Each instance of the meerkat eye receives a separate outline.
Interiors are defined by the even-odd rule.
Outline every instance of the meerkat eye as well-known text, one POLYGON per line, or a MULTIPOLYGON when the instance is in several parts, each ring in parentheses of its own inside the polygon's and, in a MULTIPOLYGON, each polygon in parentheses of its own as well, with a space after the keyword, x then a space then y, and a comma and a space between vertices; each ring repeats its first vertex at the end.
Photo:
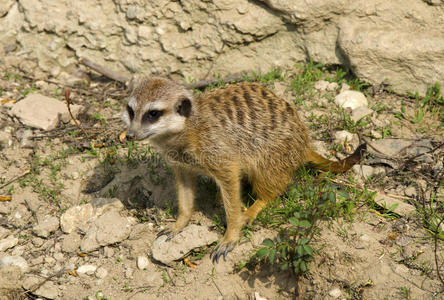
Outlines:
POLYGON ((143 115, 142 121, 145 122, 147 122, 152 123, 158 120, 163 113, 163 111, 157 110, 151 110, 147 112, 143 115))
POLYGON ((134 112, 132 108, 128 105, 127 106, 127 110, 130 120, 133 120, 134 116, 134 112))

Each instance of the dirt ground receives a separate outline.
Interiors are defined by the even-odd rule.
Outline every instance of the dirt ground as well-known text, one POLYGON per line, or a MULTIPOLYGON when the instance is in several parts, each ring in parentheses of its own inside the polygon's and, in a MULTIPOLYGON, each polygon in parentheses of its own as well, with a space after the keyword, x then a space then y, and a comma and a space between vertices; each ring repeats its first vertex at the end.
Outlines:
MULTIPOLYGON (((444 261, 443 240, 434 238, 428 223, 444 217, 443 156, 444 129, 442 115, 435 109, 427 110, 422 118, 416 100, 368 87, 365 92, 373 114, 361 131, 368 141, 389 137, 411 141, 427 141, 431 146, 424 155, 407 154, 394 158, 367 156, 361 164, 384 168, 384 174, 365 178, 351 171, 336 177, 337 182, 387 193, 410 207, 409 213, 392 213, 365 200, 353 209, 353 218, 339 217, 332 221, 320 223, 320 233, 313 246, 317 251, 306 275, 299 277, 276 266, 263 263, 246 263, 264 239, 276 237, 276 229, 257 222, 253 225, 250 238, 245 238, 224 261, 214 264, 209 260, 208 247, 196 250, 187 260, 179 260, 169 267, 152 260, 151 248, 158 232, 176 216, 174 181, 170 169, 142 144, 134 145, 118 140, 124 126, 119 117, 127 95, 123 86, 94 75, 90 86, 71 87, 72 103, 83 105, 86 110, 78 118, 89 138, 74 123, 62 124, 50 132, 28 128, 7 114, 13 103, 4 100, 0 106, 0 128, 2 139, 0 149, 0 221, 0 240, 13 236, 19 240, 16 244, 0 253, 0 257, 20 256, 28 263, 26 272, 16 267, 3 267, 0 279, 0 299, 35 299, 39 297, 58 299, 444 299, 444 283, 437 273, 444 278, 444 261), (78 247, 85 232, 65 233, 58 227, 45 237, 37 236, 35 228, 47 215, 59 217, 71 207, 88 203, 97 197, 118 198, 124 205, 121 215, 131 218, 131 233, 123 240, 87 253, 80 251, 78 247), (75 270, 84 265, 93 265, 95 270, 82 275, 75 270), (140 269, 137 265, 138 257, 148 257, 147 267, 140 269), (32 137, 23 145, 23 134, 32 130, 32 137), (75 246, 69 251, 68 243, 75 246)), ((334 109, 333 98, 341 89, 340 85, 330 92, 312 88, 310 101, 296 103, 321 153, 343 157, 348 152, 334 146, 333 135, 344 124, 334 118, 343 114, 334 109), (323 122, 323 115, 332 115, 331 121, 323 122)), ((33 79, 17 70, 3 70, 0 74, 0 99, 20 101, 30 93, 38 93, 64 101, 64 86, 57 82, 33 79)), ((216 200, 215 185, 203 179, 199 188, 198 208, 191 223, 216 227, 222 207, 216 200)), ((289 81, 266 83, 276 93, 291 101, 295 99, 289 81)))

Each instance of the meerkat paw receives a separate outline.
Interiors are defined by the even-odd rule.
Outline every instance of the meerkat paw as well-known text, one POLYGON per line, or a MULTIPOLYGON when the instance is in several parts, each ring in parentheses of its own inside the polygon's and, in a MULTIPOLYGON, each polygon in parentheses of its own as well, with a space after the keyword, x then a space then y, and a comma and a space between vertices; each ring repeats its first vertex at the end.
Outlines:
POLYGON ((167 237, 165 241, 167 241, 171 240, 175 236, 182 231, 183 228, 181 228, 177 229, 175 225, 172 225, 168 226, 157 234, 157 238, 158 238, 165 235, 167 237))
POLYGON ((235 245, 235 241, 225 241, 225 239, 221 241, 220 241, 217 246, 214 247, 210 254, 210 260, 212 260, 213 264, 218 262, 219 258, 223 255, 224 261, 226 261, 226 257, 228 253, 234 249, 235 245))

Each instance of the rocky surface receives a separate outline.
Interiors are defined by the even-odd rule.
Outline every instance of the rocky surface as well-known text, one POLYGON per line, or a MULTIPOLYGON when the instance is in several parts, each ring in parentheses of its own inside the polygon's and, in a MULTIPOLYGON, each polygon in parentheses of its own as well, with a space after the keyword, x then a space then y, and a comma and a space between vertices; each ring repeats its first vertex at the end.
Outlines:
MULTIPOLYGON (((66 104, 56 99, 47 97, 39 94, 32 94, 12 106, 10 113, 13 116, 18 118, 24 125, 45 130, 55 129, 60 121, 66 123, 70 121, 70 116, 66 104)), ((75 118, 83 108, 81 105, 71 105, 71 112, 75 118)))
MULTIPOLYGON (((173 299, 177 298, 292 299, 299 290, 307 299, 352 298, 359 294, 364 299, 399 298, 400 287, 409 288, 411 298, 428 299, 441 288, 435 272, 434 242, 430 235, 434 227, 444 228, 437 214, 428 218, 419 214, 440 208, 439 200, 444 190, 439 184, 443 169, 443 150, 438 148, 442 140, 439 105, 422 107, 418 100, 385 92, 375 87, 366 88, 323 67, 282 73, 282 80, 270 81, 269 76, 254 79, 297 107, 301 119, 308 126, 317 151, 330 159, 341 159, 356 149, 359 133, 368 144, 368 150, 360 164, 347 173, 332 175, 331 187, 338 189, 337 205, 350 214, 318 225, 320 232, 311 241, 317 251, 307 276, 300 277, 297 287, 294 275, 268 263, 247 262, 266 237, 274 238, 279 230, 272 225, 280 216, 269 214, 285 207, 273 207, 242 232, 243 237, 225 261, 212 265, 209 255, 215 241, 223 236, 225 218, 213 183, 205 178, 200 178, 195 212, 189 225, 175 239, 165 242, 164 237, 156 238, 159 232, 174 221, 177 215, 177 205, 172 172, 146 144, 119 142, 118 136, 123 127, 119 115, 126 96, 121 86, 114 83, 91 79, 89 88, 79 79, 71 94, 73 102, 88 108, 78 118, 91 135, 87 138, 75 125, 61 123, 50 132, 26 126, 10 115, 14 100, 23 101, 31 91, 62 101, 64 86, 47 81, 26 78, 0 64, 0 187, 0 295, 0 299, 20 299, 25 289, 32 299, 173 299), (368 104, 352 109, 339 107, 334 98, 347 90, 365 95, 368 104), (421 122, 414 119, 421 110, 426 114, 421 122), (424 289, 417 288, 414 282, 421 282, 424 289)), ((138 23, 144 11, 133 4, 125 16, 142 27, 145 23, 138 23)), ((239 21, 236 26, 262 34, 261 30, 273 31, 271 27, 254 29, 239 21)), ((313 175, 313 186, 330 176, 313 175)), ((232 8, 241 13, 258 3, 232 8)), ((38 34, 47 35, 45 28, 38 34)), ((37 66, 33 75, 39 76, 37 66)))
POLYGON ((73 3, 69 1, 25 0, 18 2, 7 0, 0 9, 0 54, 2 64, 18 67, 40 79, 45 77, 47 73, 70 84, 83 83, 83 79, 78 80, 79 59, 85 57, 127 75, 144 72, 151 74, 178 74, 183 77, 203 78, 209 71, 224 74, 248 70, 258 70, 267 71, 275 67, 287 68, 310 59, 330 65, 344 65, 360 78, 373 84, 383 84, 398 92, 417 91, 424 95, 427 88, 444 79, 443 40, 441 36, 444 20, 442 16, 443 2, 417 0, 373 1, 359 0, 329 1, 325 0, 310 2, 286 0, 236 1, 232 0, 171 2, 157 1, 147 3, 106 1, 86 3, 73 3))
POLYGON ((206 227, 192 224, 188 226, 181 232, 174 236, 171 240, 167 240, 168 237, 164 235, 157 238, 153 243, 152 248, 153 258, 158 261, 168 265, 174 261, 182 258, 188 254, 191 250, 208 245, 218 240, 218 236, 216 232, 211 231, 206 227))

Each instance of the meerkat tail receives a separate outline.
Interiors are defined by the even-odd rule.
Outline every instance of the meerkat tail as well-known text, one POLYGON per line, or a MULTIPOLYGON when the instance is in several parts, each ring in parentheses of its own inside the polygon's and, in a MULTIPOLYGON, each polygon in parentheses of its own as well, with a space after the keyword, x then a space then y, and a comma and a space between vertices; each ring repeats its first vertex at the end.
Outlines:
POLYGON ((308 160, 307 158, 308 163, 313 165, 317 169, 324 171, 329 171, 334 173, 338 173, 345 172, 350 169, 350 168, 361 160, 363 153, 366 149, 366 144, 361 144, 351 155, 344 159, 340 161, 331 161, 325 158, 312 150, 308 154, 308 160))

